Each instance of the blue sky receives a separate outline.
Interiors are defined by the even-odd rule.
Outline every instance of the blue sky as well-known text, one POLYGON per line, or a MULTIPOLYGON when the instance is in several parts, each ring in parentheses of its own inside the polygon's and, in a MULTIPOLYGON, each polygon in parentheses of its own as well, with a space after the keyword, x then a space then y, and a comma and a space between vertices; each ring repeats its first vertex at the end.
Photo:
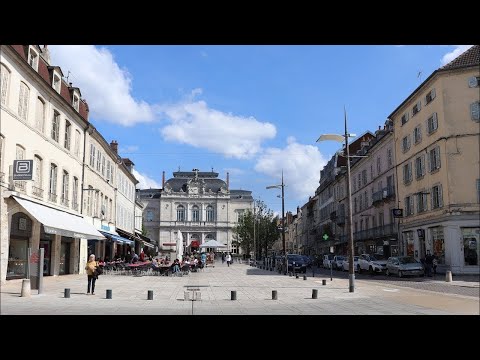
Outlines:
POLYGON ((229 170, 231 188, 252 190, 254 197, 264 200, 273 211, 281 212, 281 201, 276 190, 265 190, 266 186, 280 183, 280 171, 284 168, 285 194, 285 208, 292 211, 306 202, 318 185, 320 170, 333 153, 341 147, 338 143, 314 143, 321 133, 343 133, 343 106, 347 108, 350 132, 359 135, 368 130, 374 131, 411 92, 437 68, 453 59, 470 46, 463 45, 365 46, 226 46, 220 45, 198 46, 135 46, 51 45, 52 64, 61 66, 64 74, 70 73, 68 81, 79 87, 90 108, 90 120, 108 141, 118 140, 121 155, 133 160, 141 187, 160 187, 163 170, 168 180, 178 168, 185 171, 197 168, 203 171, 215 170, 223 179, 229 170))

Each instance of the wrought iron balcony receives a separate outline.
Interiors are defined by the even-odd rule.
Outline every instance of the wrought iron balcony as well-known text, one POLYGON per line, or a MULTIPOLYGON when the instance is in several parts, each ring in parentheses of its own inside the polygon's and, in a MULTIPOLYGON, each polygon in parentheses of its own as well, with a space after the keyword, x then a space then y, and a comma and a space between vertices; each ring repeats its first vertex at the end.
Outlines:
POLYGON ((393 186, 388 186, 386 187, 385 187, 380 191, 373 193, 372 198, 372 202, 374 206, 378 206, 382 204, 384 202, 395 198, 395 187, 393 186))
POLYGON ((44 199, 43 198, 43 194, 44 190, 42 188, 32 185, 32 195, 36 197, 44 199))

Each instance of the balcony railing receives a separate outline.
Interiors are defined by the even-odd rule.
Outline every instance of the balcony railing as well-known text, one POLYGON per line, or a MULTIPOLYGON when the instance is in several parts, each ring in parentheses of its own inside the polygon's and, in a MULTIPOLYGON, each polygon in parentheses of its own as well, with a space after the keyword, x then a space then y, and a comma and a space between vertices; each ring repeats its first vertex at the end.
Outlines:
POLYGON ((61 201, 61 205, 68 207, 69 206, 69 202, 68 198, 63 198, 62 196, 61 201))
POLYGON ((33 185, 32 188, 32 195, 36 197, 44 199, 43 198, 43 194, 44 190, 41 188, 33 185))
POLYGON ((57 194, 49 193, 48 200, 49 198, 49 201, 56 203, 57 201, 57 194))
POLYGON ((354 233, 354 239, 355 241, 359 240, 363 240, 379 238, 396 235, 397 233, 397 228, 394 223, 389 223, 391 224, 387 224, 369 229, 360 231, 354 233))
POLYGON ((25 193, 26 191, 26 186, 27 182, 25 181, 14 181, 14 187, 16 191, 19 191, 25 193))
POLYGON ((385 201, 395 198, 395 187, 393 186, 388 186, 386 187, 385 187, 380 191, 373 193, 372 198, 372 202, 374 206, 376 206, 380 205, 385 201))

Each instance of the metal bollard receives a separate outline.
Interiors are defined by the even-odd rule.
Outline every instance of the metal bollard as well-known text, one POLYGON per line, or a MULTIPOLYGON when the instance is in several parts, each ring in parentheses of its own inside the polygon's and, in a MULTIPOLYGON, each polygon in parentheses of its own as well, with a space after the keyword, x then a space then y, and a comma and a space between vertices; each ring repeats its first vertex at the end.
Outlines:
POLYGON ((64 298, 70 298, 70 288, 65 288, 64 291, 64 298))
POLYGON ((314 271, 314 267, 312 264, 312 276, 313 278, 315 274, 314 271))
POLYGON ((312 289, 312 299, 317 299, 318 297, 318 289, 312 289))
POLYGON ((450 271, 446 271, 446 277, 445 281, 448 282, 452 282, 452 272, 450 271))
POLYGON ((289 272, 289 276, 291 277, 292 276, 292 272, 289 272))
POLYGON ((31 295, 31 288, 30 279, 23 279, 22 284, 21 293, 21 297, 30 297, 31 295))
POLYGON ((307 280, 307 276, 305 274, 303 277, 303 280, 307 280))
POLYGON ((322 285, 326 285, 327 280, 323 279, 322 281, 322 285))
POLYGON ((272 290, 272 300, 277 300, 278 298, 277 290, 272 290))
POLYGON ((148 295, 147 299, 149 300, 153 300, 153 290, 148 290, 148 295))
POLYGON ((298 273, 297 275, 296 273, 296 279, 300 278, 299 277, 298 273))
POLYGON ((235 300, 237 299, 237 295, 236 291, 231 291, 231 300, 235 300))
POLYGON ((112 299, 112 291, 111 289, 107 289, 106 292, 106 299, 112 299))

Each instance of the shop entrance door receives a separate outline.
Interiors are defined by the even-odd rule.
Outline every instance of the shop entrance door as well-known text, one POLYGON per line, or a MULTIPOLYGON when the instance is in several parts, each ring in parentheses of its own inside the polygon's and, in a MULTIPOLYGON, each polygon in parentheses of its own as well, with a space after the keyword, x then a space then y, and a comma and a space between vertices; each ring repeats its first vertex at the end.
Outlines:
POLYGON ((39 248, 43 248, 44 250, 44 257, 43 276, 47 276, 51 275, 51 241, 47 240, 40 240, 40 243, 39 248))
POLYGON ((69 242, 64 242, 62 241, 61 243, 60 260, 59 275, 63 275, 70 274, 70 253, 71 243, 69 242))

